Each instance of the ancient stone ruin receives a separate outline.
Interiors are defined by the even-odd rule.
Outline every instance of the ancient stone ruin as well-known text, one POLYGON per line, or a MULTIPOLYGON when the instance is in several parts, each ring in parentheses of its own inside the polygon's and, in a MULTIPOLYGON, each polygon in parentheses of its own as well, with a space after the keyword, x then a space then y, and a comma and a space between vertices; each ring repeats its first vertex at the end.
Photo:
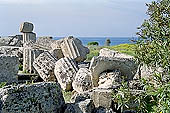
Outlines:
POLYGON ((34 27, 33 23, 27 22, 23 22, 20 27, 20 31, 23 35, 17 35, 11 36, 4 38, 0 38, 0 82, 6 82, 7 86, 0 88, 0 113, 120 113, 116 109, 116 103, 113 104, 112 95, 116 88, 120 87, 122 81, 129 81, 130 85, 134 86, 135 83, 134 78, 138 79, 138 71, 143 76, 147 73, 144 69, 140 70, 139 66, 136 64, 133 57, 125 54, 120 53, 116 51, 110 50, 105 48, 101 50, 99 56, 92 58, 91 62, 86 62, 86 57, 89 52, 88 47, 85 47, 79 39, 72 36, 66 37, 59 40, 53 40, 53 38, 49 36, 36 37, 36 33, 33 33, 34 27), (70 103, 66 103, 63 96, 62 92, 72 91, 72 95, 70 103))

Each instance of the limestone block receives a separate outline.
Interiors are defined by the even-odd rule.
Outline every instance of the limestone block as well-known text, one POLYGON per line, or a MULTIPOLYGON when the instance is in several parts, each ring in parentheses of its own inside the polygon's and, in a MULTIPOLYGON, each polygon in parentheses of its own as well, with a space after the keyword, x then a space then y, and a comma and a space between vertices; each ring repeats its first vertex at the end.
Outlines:
POLYGON ((81 41, 79 39, 72 37, 67 37, 69 38, 64 38, 60 45, 64 56, 67 57, 69 57, 73 59, 78 62, 84 61, 86 59, 86 55, 89 53, 89 49, 88 48, 83 46, 81 41))
POLYGON ((100 73, 101 73, 108 70, 113 70, 117 69, 120 70, 121 74, 122 75, 124 76, 126 80, 132 80, 135 75, 137 71, 138 66, 133 59, 125 58, 109 57, 100 56, 96 57, 93 57, 91 61, 90 67, 89 69, 91 70, 92 74, 93 84, 95 87, 98 86, 99 77, 100 73))
POLYGON ((31 41, 36 42, 36 34, 31 32, 32 33, 23 33, 23 43, 25 43, 31 41))
POLYGON ((60 48, 61 50, 61 44, 63 41, 63 39, 59 39, 61 40, 55 40, 51 43, 51 47, 52 49, 56 49, 60 48))
POLYGON ((58 81, 61 86, 62 89, 67 91, 72 89, 72 83, 75 77, 78 70, 77 66, 73 60, 69 58, 65 57, 66 58, 62 58, 56 62, 55 67, 55 71, 54 69, 55 75, 58 81))
POLYGON ((92 89, 92 76, 90 71, 86 68, 80 68, 76 75, 74 80, 72 84, 74 90, 76 90, 78 92, 83 92, 87 90, 92 89))
POLYGON ((51 45, 53 42, 54 41, 52 37, 46 36, 42 37, 38 37, 37 42, 36 40, 36 44, 37 44, 46 48, 51 49, 52 49, 51 46, 51 45))
POLYGON ((93 109, 95 108, 94 105, 93 101, 91 99, 87 99, 78 103, 72 104, 70 103, 69 105, 68 103, 66 109, 64 113, 92 113, 93 109))
POLYGON ((43 50, 28 48, 24 48, 23 51, 23 71, 26 71, 31 73, 35 72, 35 69, 33 67, 33 63, 36 58, 42 53, 45 52, 43 50))
POLYGON ((0 55, 0 82, 6 82, 10 84, 11 83, 17 82, 18 67, 19 61, 17 57, 15 56, 4 55, 0 55))
POLYGON ((113 107, 112 104, 113 106, 112 95, 112 90, 105 89, 101 89, 98 88, 94 89, 92 95, 92 99, 94 103, 95 107, 99 107, 100 106, 101 107, 108 108, 108 109, 113 107))
POLYGON ((99 76, 99 80, 98 84, 99 84, 98 88, 112 88, 113 85, 115 85, 119 84, 123 81, 124 77, 122 76, 120 71, 118 70, 112 70, 114 71, 106 72, 102 72, 99 76))
POLYGON ((57 59, 63 58, 64 56, 61 49, 59 48, 57 49, 53 49, 49 51, 51 55, 55 57, 57 59))
POLYGON ((100 50, 99 55, 100 56, 110 57, 123 58, 132 58, 134 57, 126 54, 120 53, 117 51, 112 50, 105 48, 104 48, 100 50))
POLYGON ((101 107, 97 108, 94 110, 94 113, 116 113, 118 112, 114 112, 113 109, 109 108, 109 109, 101 107))
POLYGON ((47 52, 45 52, 41 54, 34 60, 33 65, 36 70, 40 76, 44 81, 56 81, 55 75, 54 74, 54 70, 55 64, 57 60, 57 59, 54 58, 50 53, 46 51, 47 52))
POLYGON ((28 33, 32 32, 34 27, 32 23, 26 22, 25 22, 21 24, 20 27, 20 32, 24 33, 28 33))
POLYGON ((13 46, 22 47, 23 46, 23 42, 22 39, 23 41, 23 36, 21 35, 15 35, 15 36, 1 37, 0 40, 0 46, 13 46))
POLYGON ((63 105, 65 104, 63 96, 59 84, 58 84, 51 82, 41 82, 43 83, 39 83, 28 85, 24 84, 15 86, 6 86, 0 89, 0 112, 3 113, 63 113, 62 110, 63 105))

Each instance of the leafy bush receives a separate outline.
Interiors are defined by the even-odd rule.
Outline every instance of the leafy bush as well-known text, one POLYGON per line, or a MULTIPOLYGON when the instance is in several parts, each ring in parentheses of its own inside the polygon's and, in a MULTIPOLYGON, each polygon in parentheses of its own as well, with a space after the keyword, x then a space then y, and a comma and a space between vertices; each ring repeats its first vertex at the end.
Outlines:
POLYGON ((6 86, 7 83, 5 82, 1 82, 0 84, 0 88, 4 88, 2 87, 6 86))
POLYGON ((99 46, 98 45, 100 44, 97 42, 88 42, 87 46, 88 44, 88 46, 93 45, 99 46))
POLYGON ((135 110, 139 113, 170 113, 170 1, 168 0, 159 0, 157 1, 153 1, 152 3, 148 4, 147 3, 148 9, 147 14, 149 15, 149 19, 144 21, 140 28, 139 26, 139 31, 137 34, 139 35, 139 39, 137 42, 135 51, 136 55, 135 54, 136 59, 140 66, 141 65, 146 64, 154 69, 157 69, 161 67, 164 71, 162 72, 158 72, 150 76, 149 79, 142 79, 141 82, 144 86, 143 88, 143 92, 137 95, 133 95, 130 90, 129 87, 125 87, 123 86, 116 91, 122 93, 118 93, 114 94, 114 98, 117 103, 118 103, 120 107, 125 107, 125 105, 128 109, 130 101, 133 99, 135 104, 139 105, 133 110, 135 110))
POLYGON ((19 64, 19 70, 22 71, 23 71, 23 65, 19 64))

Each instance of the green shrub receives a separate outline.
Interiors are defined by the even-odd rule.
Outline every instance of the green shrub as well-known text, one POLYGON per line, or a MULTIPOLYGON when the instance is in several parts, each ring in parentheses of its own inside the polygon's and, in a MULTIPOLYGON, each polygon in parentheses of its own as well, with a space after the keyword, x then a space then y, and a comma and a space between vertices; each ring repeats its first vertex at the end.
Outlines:
POLYGON ((65 102, 70 102, 71 96, 72 96, 72 92, 71 91, 65 92, 67 91, 62 91, 65 102))
POLYGON ((148 8, 147 13, 149 17, 149 19, 145 20, 143 24, 139 28, 139 32, 137 33, 139 37, 139 41, 138 39, 135 49, 135 51, 136 55, 135 55, 137 62, 140 65, 146 64, 154 69, 158 69, 160 67, 164 70, 162 73, 156 72, 147 79, 142 79, 141 82, 144 85, 143 90, 144 92, 140 94, 136 95, 134 95, 129 92, 129 87, 122 87, 116 92, 122 92, 120 93, 114 94, 114 98, 121 107, 124 106, 128 107, 128 102, 129 104, 132 97, 134 101, 135 102, 139 105, 133 110, 135 110, 139 113, 170 113, 170 1, 168 0, 159 0, 157 1, 153 1, 152 3, 148 4, 147 3, 148 8), (166 81, 163 79, 166 77, 166 81))
POLYGON ((88 45, 89 46, 94 45, 98 46, 100 44, 97 42, 88 42, 87 46, 88 45))
POLYGON ((5 82, 1 82, 0 84, 0 88, 4 88, 2 87, 6 86, 7 83, 5 82))
POLYGON ((19 64, 19 70, 22 71, 23 71, 23 65, 19 64))

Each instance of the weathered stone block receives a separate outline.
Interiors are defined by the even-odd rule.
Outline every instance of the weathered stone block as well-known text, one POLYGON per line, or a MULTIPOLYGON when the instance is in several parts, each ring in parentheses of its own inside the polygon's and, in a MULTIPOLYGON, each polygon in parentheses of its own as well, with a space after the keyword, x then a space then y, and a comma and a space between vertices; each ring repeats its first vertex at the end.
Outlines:
POLYGON ((89 49, 88 48, 83 46, 81 41, 79 39, 69 36, 71 37, 65 38, 64 37, 63 41, 61 41, 61 45, 60 45, 64 56, 67 57, 71 58, 78 62, 84 61, 86 59, 86 55, 89 53, 89 49))
POLYGON ((67 104, 67 106, 64 113, 92 113, 92 112, 95 107, 93 101, 94 100, 88 99, 85 100, 78 103, 72 104, 67 104))
POLYGON ((24 33, 28 33, 32 32, 34 27, 32 23, 26 22, 25 22, 21 24, 20 27, 20 32, 24 33))
POLYGON ((15 36, 1 37, 0 40, 0 46, 13 46, 22 47, 23 45, 23 36, 21 35, 15 35, 15 36))
POLYGON ((36 42, 36 34, 31 32, 32 33, 23 33, 23 43, 25 43, 31 41, 36 42))
POLYGON ((55 57, 57 59, 64 58, 64 56, 61 49, 59 47, 58 49, 54 49, 49 51, 51 55, 55 57))
POLYGON ((75 77, 78 70, 77 66, 73 60, 69 58, 65 57, 67 58, 62 58, 56 62, 55 67, 55 71, 54 69, 55 75, 58 81, 61 86, 61 87, 63 90, 67 90, 67 91, 72 89, 72 83, 75 77))
POLYGON ((92 99, 94 103, 95 107, 99 107, 100 106, 101 107, 108 108, 108 109, 113 107, 112 104, 113 106, 112 95, 112 90, 104 89, 96 89, 98 88, 94 89, 92 95, 92 99))
POLYGON ((62 108, 65 103, 64 100, 59 84, 58 84, 51 82, 42 82, 44 83, 39 83, 28 85, 22 84, 24 85, 10 86, 6 86, 0 89, 0 112, 3 113, 63 113, 62 108))
POLYGON ((99 55, 100 56, 110 57, 123 58, 132 58, 134 57, 126 54, 120 53, 117 51, 112 50, 105 48, 104 48, 100 50, 99 55))
POLYGON ((37 42, 36 40, 36 44, 37 44, 43 47, 48 49, 52 49, 51 46, 51 44, 55 41, 51 39, 54 39, 51 37, 45 36, 47 37, 38 37, 37 42))
POLYGON ((55 63, 57 62, 57 59, 53 57, 50 53, 46 51, 47 52, 45 52, 41 54, 34 60, 33 65, 36 70, 40 76, 44 81, 56 81, 56 78, 54 74, 55 63))
POLYGON ((34 70, 33 66, 33 63, 36 58, 42 53, 45 52, 43 50, 35 49, 28 48, 24 48, 23 53, 23 71, 26 71, 31 73, 36 71, 34 70))
POLYGON ((132 80, 135 75, 137 71, 138 66, 133 59, 129 58, 125 58, 109 57, 99 56, 97 57, 93 57, 93 60, 92 58, 90 66, 89 70, 90 69, 92 73, 93 83, 94 86, 98 86, 99 76, 102 72, 110 70, 110 71, 112 70, 116 70, 116 69, 120 70, 122 76, 124 76, 126 80, 132 80))
POLYGON ((104 72, 99 75, 99 80, 98 84, 99 84, 98 88, 112 88, 114 84, 115 85, 121 84, 121 83, 124 79, 124 77, 122 76, 120 71, 118 70, 112 70, 114 71, 104 72))
POLYGON ((6 82, 10 84, 11 83, 17 82, 18 67, 19 61, 17 57, 15 56, 0 55, 0 82, 6 82))
POLYGON ((86 91, 90 89, 92 89, 92 76, 90 71, 86 68, 80 68, 76 75, 74 80, 73 81, 72 85, 74 90, 76 90, 78 92, 82 92, 86 91))

